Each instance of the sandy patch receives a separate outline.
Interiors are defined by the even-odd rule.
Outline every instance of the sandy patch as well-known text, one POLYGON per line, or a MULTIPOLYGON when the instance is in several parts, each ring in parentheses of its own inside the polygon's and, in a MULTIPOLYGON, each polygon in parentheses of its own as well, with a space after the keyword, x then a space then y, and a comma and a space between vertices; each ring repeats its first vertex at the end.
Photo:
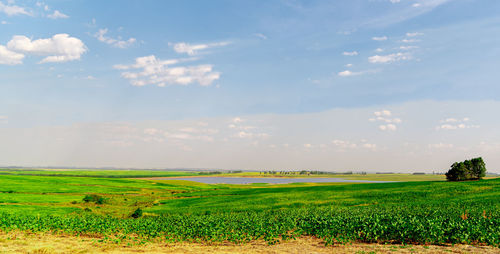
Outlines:
POLYGON ((190 243, 186 242, 178 243, 155 242, 141 243, 131 240, 116 243, 105 241, 101 238, 96 238, 85 236, 75 236, 45 233, 34 234, 22 232, 12 232, 7 234, 0 232, 0 253, 26 253, 41 254, 64 253, 500 253, 500 249, 496 247, 463 245, 447 246, 400 245, 366 244, 356 243, 343 245, 327 246, 319 239, 311 237, 302 237, 295 240, 291 240, 275 245, 269 245, 262 241, 256 241, 244 244, 222 243, 190 243))

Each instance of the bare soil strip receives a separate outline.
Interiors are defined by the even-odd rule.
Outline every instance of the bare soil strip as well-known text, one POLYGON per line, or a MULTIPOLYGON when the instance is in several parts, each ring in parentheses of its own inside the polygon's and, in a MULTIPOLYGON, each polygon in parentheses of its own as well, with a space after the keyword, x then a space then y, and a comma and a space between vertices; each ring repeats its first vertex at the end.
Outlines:
POLYGON ((190 243, 186 242, 178 243, 152 242, 141 244, 133 241, 117 243, 101 242, 102 238, 45 233, 34 234, 23 232, 12 232, 8 233, 0 232, 0 253, 26 253, 41 254, 64 253, 500 253, 500 249, 489 246, 453 245, 455 246, 417 245, 392 245, 355 243, 351 244, 330 246, 326 247, 320 239, 309 237, 303 237, 295 240, 291 240, 275 245, 269 245, 262 241, 256 241, 244 244, 222 243, 190 243))

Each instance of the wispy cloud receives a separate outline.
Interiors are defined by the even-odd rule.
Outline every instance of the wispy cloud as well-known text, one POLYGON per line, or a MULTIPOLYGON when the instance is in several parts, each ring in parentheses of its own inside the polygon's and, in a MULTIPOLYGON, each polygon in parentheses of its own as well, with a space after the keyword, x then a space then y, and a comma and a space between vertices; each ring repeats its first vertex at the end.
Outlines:
POLYGON ((349 52, 348 51, 341 53, 345 56, 354 56, 358 55, 358 52, 357 51, 353 51, 349 52))
POLYGON ((405 39, 401 40, 401 42, 406 43, 413 43, 418 42, 421 40, 413 39, 405 39))
POLYGON ((122 72, 122 77, 128 79, 133 86, 144 86, 150 84, 156 85, 162 87, 169 85, 186 85, 194 83, 197 83, 203 86, 208 86, 220 78, 220 73, 213 71, 213 66, 209 64, 185 66, 171 66, 184 62, 191 61, 194 59, 176 59, 162 60, 153 55, 136 58, 135 63, 130 65, 115 65, 114 68, 121 70, 139 70, 135 72, 125 71, 127 72, 122 72))
POLYGON ((57 10, 56 10, 51 14, 47 15, 48 18, 55 19, 64 19, 69 18, 69 16, 57 10))
POLYGON ((24 15, 32 16, 33 15, 29 12, 23 7, 22 7, 15 5, 6 5, 2 2, 0 2, 0 12, 5 13, 7 16, 24 15))
POLYGON ((377 72, 376 70, 372 70, 358 71, 357 72, 348 70, 343 70, 345 71, 338 72, 337 75, 341 77, 345 77, 356 76, 360 75, 373 73, 377 72))
POLYGON ((471 121, 469 117, 465 117, 463 118, 447 118, 440 121, 441 125, 436 126, 436 130, 458 130, 463 129, 480 128, 480 126, 478 125, 468 123, 471 121))
POLYGON ((368 60, 371 63, 389 63, 396 62, 404 60, 408 60, 412 58, 411 54, 398 52, 399 53, 395 53, 387 55, 377 55, 369 57, 368 60))
POLYGON ((228 45, 231 43, 229 42, 221 42, 206 44, 191 44, 183 42, 179 42, 181 43, 170 44, 172 45, 175 52, 179 53, 183 53, 187 54, 191 56, 197 55, 200 51, 215 47, 219 47, 228 45))
POLYGON ((108 34, 108 30, 109 29, 105 28, 103 29, 99 29, 99 31, 93 36, 95 37, 100 41, 113 46, 113 47, 122 48, 122 49, 127 48, 134 44, 137 40, 134 38, 130 38, 127 40, 122 40, 121 38, 117 38, 117 39, 106 36, 107 32, 108 34))
POLYGON ((413 37, 425 35, 423 33, 419 32, 409 32, 405 34, 407 35, 405 36, 409 37, 413 37))
POLYGON ((261 39, 266 40, 269 38, 265 35, 261 33, 256 33, 253 35, 261 39))
POLYGON ((380 37, 372 37, 372 40, 379 41, 385 41, 389 38, 386 36, 382 36, 380 37))

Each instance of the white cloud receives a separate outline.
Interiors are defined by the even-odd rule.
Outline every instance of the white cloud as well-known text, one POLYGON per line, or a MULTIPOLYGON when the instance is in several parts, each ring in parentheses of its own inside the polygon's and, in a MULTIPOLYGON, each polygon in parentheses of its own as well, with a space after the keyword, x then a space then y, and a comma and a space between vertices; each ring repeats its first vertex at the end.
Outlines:
POLYGON ((155 135, 159 133, 161 133, 161 131, 155 128, 146 128, 145 130, 144 128, 144 133, 150 135, 155 135))
POLYGON ((8 117, 3 115, 0 115, 0 124, 4 124, 8 123, 8 117))
POLYGON ((421 36, 425 34, 418 32, 409 32, 405 34, 407 35, 405 36, 410 37, 421 36))
POLYGON ((1 21, 0 24, 5 25, 9 23, 6 21, 1 21))
POLYGON ((421 40, 413 39, 405 39, 401 40, 401 42, 406 43, 411 43, 418 42, 421 40))
POLYGON ((254 35, 259 38, 264 39, 262 40, 266 40, 269 38, 267 36, 261 33, 255 33, 254 35))
POLYGON ((24 54, 17 53, 9 50, 4 46, 2 45, 0 45, 0 64, 9 65, 13 65, 22 64, 22 61, 25 56, 24 55, 24 54))
POLYGON ((374 115, 377 116, 391 116, 392 114, 392 112, 388 110, 381 110, 383 111, 378 111, 374 112, 374 115))
POLYGON ((458 124, 454 125, 450 124, 443 124, 436 127, 437 130, 452 130, 463 129, 480 128, 480 126, 478 125, 468 125, 461 123, 463 124, 458 124))
POLYGON ((127 40, 121 40, 121 38, 116 39, 109 37, 105 36, 108 31, 107 27, 103 29, 99 29, 99 31, 93 36, 95 37, 100 41, 118 48, 126 48, 132 45, 136 42, 136 38, 130 38, 127 40))
POLYGON ((344 70, 346 71, 342 71, 336 74, 339 76, 344 77, 355 76, 364 74, 375 73, 378 71, 376 70, 367 70, 363 71, 355 72, 348 70, 344 70))
POLYGON ((377 52, 383 52, 384 50, 382 48, 378 48, 374 51, 377 52))
POLYGON ((41 63, 56 62, 64 62, 68 61, 79 60, 83 54, 88 50, 85 45, 79 38, 71 37, 67 34, 57 34, 52 37, 53 38, 33 40, 25 36, 19 35, 13 36, 12 40, 8 42, 7 47, 10 50, 23 53, 36 55, 47 56, 39 62, 41 63))
POLYGON ((352 149, 356 148, 359 146, 355 143, 353 143, 349 141, 339 140, 333 140, 332 143, 333 144, 338 147, 344 149, 348 149, 346 148, 352 149))
POLYGON ((233 137, 240 138, 250 138, 248 139, 257 138, 265 138, 269 137, 269 134, 265 133, 257 133, 242 131, 240 131, 234 135, 233 136, 233 137))
POLYGON ((383 110, 379 111, 374 111, 375 118, 373 118, 367 119, 371 122, 383 122, 385 123, 378 126, 380 130, 385 131, 393 131, 397 130, 397 124, 403 123, 401 122, 403 121, 399 118, 389 118, 393 115, 391 111, 387 110, 383 110))
POLYGON ((389 124, 385 125, 379 125, 379 129, 383 131, 395 131, 397 128, 397 126, 393 124, 389 124))
POLYGON ((69 18, 69 16, 60 12, 57 10, 56 10, 51 14, 47 15, 48 18, 55 19, 64 19, 69 18))
POLYGON ((376 150, 377 146, 376 144, 364 143, 366 144, 362 144, 362 147, 365 148, 369 149, 376 150))
POLYGON ((407 60, 411 59, 411 55, 407 53, 403 53, 399 52, 400 53, 395 53, 387 55, 377 55, 369 57, 368 59, 370 63, 388 63, 395 62, 403 60, 407 60))
POLYGON ((244 120, 239 117, 236 117, 232 119, 232 122, 235 123, 240 123, 244 121, 244 120))
POLYGON ((33 15, 29 12, 25 10, 25 8, 19 6, 13 5, 6 5, 2 2, 0 2, 0 12, 2 12, 6 14, 7 16, 22 15, 26 15, 30 16, 33 15))
POLYGON ((354 65, 352 64, 346 64, 345 67, 352 67, 354 65))
POLYGON ((140 137, 143 141, 150 142, 150 141, 163 142, 164 139, 171 140, 175 142, 179 145, 184 146, 184 144, 177 143, 179 141, 186 141, 190 140, 197 141, 213 142, 215 137, 211 136, 219 131, 212 129, 199 129, 191 127, 183 127, 178 130, 168 131, 156 128, 145 128, 142 132, 148 136, 144 137, 140 137))
POLYGON ((400 46, 399 49, 404 50, 409 50, 418 48, 418 46, 400 46))
POLYGON ((343 52, 343 55, 346 56, 354 56, 358 55, 358 52, 357 51, 354 51, 350 52, 343 52))
POLYGON ((349 76, 353 76, 361 74, 358 72, 352 72, 348 70, 344 70, 346 71, 339 72, 338 75, 339 76, 345 77, 349 76))
POLYGON ((383 36, 381 37, 372 37, 372 40, 379 41, 386 41, 388 39, 387 36, 383 36))
POLYGON ((191 56, 198 54, 198 51, 204 50, 209 48, 216 47, 225 46, 230 44, 230 42, 220 42, 208 44, 190 44, 182 42, 181 43, 177 43, 173 45, 173 49, 178 53, 185 53, 191 56))
POLYGON ((453 118, 448 118, 446 119, 440 121, 442 122, 457 122, 460 120, 453 118))
POLYGON ((435 130, 456 130, 463 129, 480 128, 480 126, 479 125, 467 124, 465 123, 470 121, 470 118, 466 117, 465 117, 461 119, 455 118, 447 118, 439 121, 443 124, 437 126, 435 130))
POLYGON ((171 67, 171 65, 177 64, 184 61, 190 61, 194 59, 178 59, 162 60, 158 59, 153 55, 136 58, 135 64, 129 65, 115 65, 114 68, 119 70, 142 69, 140 72, 122 72, 122 77, 128 79, 133 86, 143 86, 151 84, 161 87, 168 85, 186 85, 194 83, 197 83, 203 86, 208 86, 220 78, 220 73, 212 70, 212 65, 206 64, 202 65, 182 66, 171 67))
POLYGON ((390 2, 394 4, 394 3, 398 3, 402 0, 389 0, 390 2))

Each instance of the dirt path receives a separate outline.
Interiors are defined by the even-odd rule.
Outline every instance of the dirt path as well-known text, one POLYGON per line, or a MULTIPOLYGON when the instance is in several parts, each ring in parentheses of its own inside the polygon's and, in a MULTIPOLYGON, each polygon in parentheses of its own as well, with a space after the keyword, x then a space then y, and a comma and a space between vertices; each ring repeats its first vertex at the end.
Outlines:
POLYGON ((258 241, 241 245, 229 243, 216 244, 182 243, 165 243, 157 242, 141 244, 132 242, 112 243, 100 242, 98 238, 69 236, 68 235, 40 234, 32 234, 21 232, 16 232, 7 234, 0 232, 0 253, 26 253, 41 254, 64 253, 500 253, 500 249, 487 246, 456 245, 454 246, 413 246, 369 244, 353 244, 325 247, 321 240, 310 237, 304 237, 296 240, 292 240, 275 245, 269 246, 264 242, 258 241))

